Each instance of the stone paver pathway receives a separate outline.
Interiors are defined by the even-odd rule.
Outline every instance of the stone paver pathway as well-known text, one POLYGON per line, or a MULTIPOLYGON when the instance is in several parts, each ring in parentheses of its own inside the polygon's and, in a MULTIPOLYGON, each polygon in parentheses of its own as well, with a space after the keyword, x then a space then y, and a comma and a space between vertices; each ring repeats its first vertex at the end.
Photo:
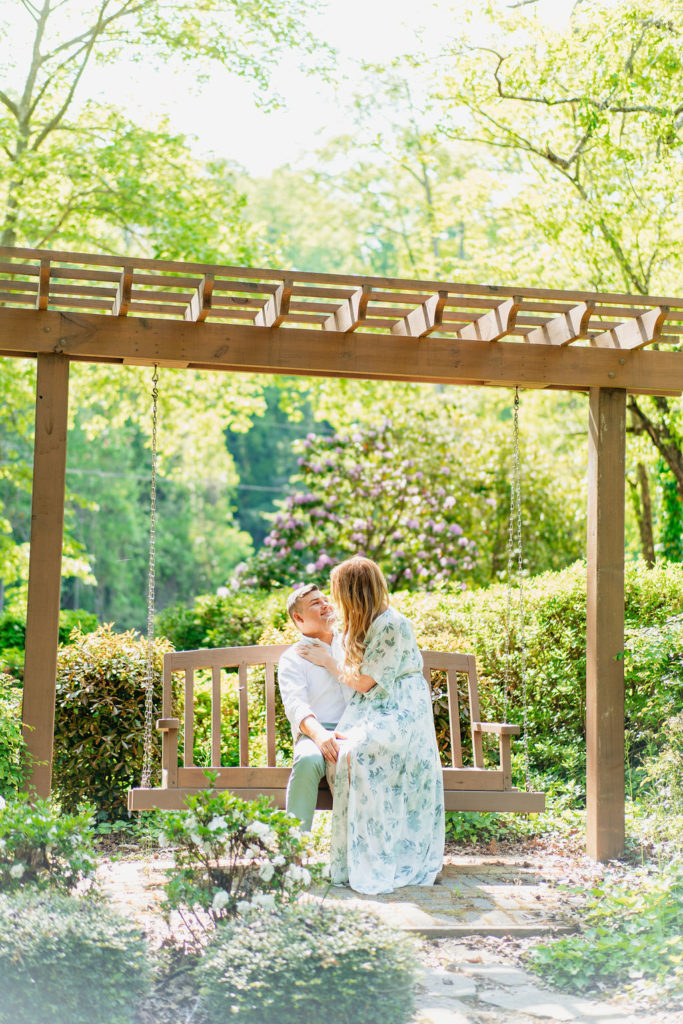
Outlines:
POLYGON ((388 924, 431 937, 456 937, 474 934, 524 936, 564 930, 568 925, 566 914, 569 908, 566 894, 558 890, 533 861, 514 857, 450 856, 435 887, 407 886, 390 894, 374 897, 362 896, 342 887, 332 887, 325 894, 326 899, 333 898, 372 910, 388 924))
MULTIPOLYGON (((329 887, 311 894, 313 899, 332 899, 374 911, 388 924, 422 935, 430 939, 417 997, 418 1011, 413 1024, 650 1024, 683 1024, 683 1010, 635 1011, 612 1001, 598 1001, 549 990, 533 975, 510 962, 494 938, 508 936, 523 939, 570 929, 575 898, 557 883, 577 881, 577 874, 565 878, 567 863, 564 858, 495 856, 449 856, 436 887, 408 887, 384 896, 366 897, 342 887, 329 887)), ((111 900, 161 944, 168 932, 159 912, 165 870, 171 863, 166 852, 103 862, 97 875, 111 900)), ((585 865, 585 881, 588 886, 596 866, 585 865)))

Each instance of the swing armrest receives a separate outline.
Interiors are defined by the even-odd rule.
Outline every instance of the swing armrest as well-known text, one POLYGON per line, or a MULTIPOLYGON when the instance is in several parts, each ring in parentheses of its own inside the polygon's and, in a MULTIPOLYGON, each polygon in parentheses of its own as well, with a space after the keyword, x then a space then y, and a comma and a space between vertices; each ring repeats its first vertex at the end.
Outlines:
POLYGON ((162 718, 157 720, 156 725, 157 730, 164 732, 169 732, 175 730, 179 730, 180 726, 180 720, 176 718, 162 718))
POLYGON ((521 726, 512 724, 492 722, 472 722, 472 731, 476 733, 492 733, 501 736, 506 736, 519 735, 521 726))

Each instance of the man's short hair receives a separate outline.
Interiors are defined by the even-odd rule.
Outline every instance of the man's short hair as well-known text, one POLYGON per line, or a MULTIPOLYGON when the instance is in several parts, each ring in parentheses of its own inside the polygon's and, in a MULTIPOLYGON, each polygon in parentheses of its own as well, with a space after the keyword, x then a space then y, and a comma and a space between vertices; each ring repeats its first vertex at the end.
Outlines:
POLYGON ((300 605, 301 599, 313 591, 319 589, 317 584, 311 583, 297 588, 291 592, 287 599, 287 611, 292 621, 294 621, 293 614, 301 614, 300 605))

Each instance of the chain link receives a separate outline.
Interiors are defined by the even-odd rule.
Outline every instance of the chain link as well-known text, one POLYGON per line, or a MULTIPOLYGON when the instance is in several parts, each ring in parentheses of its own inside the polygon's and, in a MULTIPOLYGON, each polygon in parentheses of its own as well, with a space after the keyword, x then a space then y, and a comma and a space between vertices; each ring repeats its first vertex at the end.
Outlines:
POLYGON ((145 719, 142 776, 141 788, 149 788, 151 783, 154 694, 154 648, 155 592, 155 555, 157 510, 156 505, 157 451, 158 397, 159 368, 155 363, 152 381, 152 416, 150 506, 150 531, 148 585, 146 661, 145 678, 145 719))
POLYGON ((523 717, 523 742, 526 788, 530 787, 526 661, 525 613, 523 578, 524 574, 521 485, 521 467, 519 437, 519 388, 516 386, 513 410, 513 442, 508 529, 507 592, 506 600, 504 693, 503 698, 503 720, 507 722, 512 658, 511 641, 513 622, 512 596, 513 576, 516 567, 518 597, 518 623, 520 662, 520 677, 522 693, 523 717))

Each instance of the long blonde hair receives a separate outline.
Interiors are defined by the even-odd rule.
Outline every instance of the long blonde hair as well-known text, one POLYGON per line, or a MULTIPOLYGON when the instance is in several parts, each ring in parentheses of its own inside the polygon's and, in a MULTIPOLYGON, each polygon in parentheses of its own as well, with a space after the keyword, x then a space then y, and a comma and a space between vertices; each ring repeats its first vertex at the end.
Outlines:
POLYGON ((332 570, 330 580, 332 598, 339 609, 345 649, 345 670, 356 675, 364 655, 366 634, 372 622, 388 607, 389 599, 386 581, 379 566, 368 558, 356 556, 339 564, 332 570))

